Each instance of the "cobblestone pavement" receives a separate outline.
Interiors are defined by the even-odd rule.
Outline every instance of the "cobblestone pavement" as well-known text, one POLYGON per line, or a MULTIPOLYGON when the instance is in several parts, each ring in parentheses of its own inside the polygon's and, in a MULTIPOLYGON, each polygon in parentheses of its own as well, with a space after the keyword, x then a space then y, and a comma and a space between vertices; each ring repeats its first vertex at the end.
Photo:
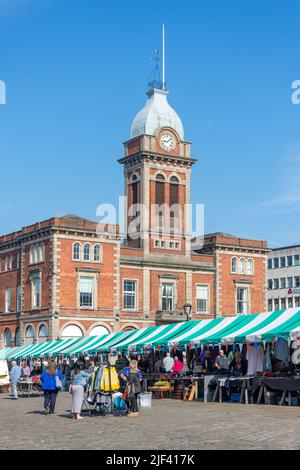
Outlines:
POLYGON ((300 407, 287 407, 256 405, 222 404, 205 404, 198 402, 188 403, 171 399, 153 400, 151 409, 143 409, 138 418, 116 417, 86 416, 84 420, 77 422, 69 418, 70 395, 66 393, 59 393, 55 415, 45 416, 41 414, 43 397, 21 398, 17 401, 12 400, 6 395, 0 395, 0 415, 1 419, 0 442, 0 449, 105 449, 109 450, 144 449, 184 450, 189 449, 300 449, 300 407))

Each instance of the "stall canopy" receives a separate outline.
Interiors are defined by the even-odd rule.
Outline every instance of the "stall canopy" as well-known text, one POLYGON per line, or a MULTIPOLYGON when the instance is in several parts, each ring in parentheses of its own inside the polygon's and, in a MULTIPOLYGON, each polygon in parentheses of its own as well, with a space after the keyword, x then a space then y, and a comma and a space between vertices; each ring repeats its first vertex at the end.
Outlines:
POLYGON ((10 352, 11 353, 14 349, 20 349, 18 348, 14 348, 11 347, 4 349, 0 351, 0 360, 6 359, 6 358, 10 352))
POLYGON ((102 336, 95 336, 87 338, 71 338, 64 340, 58 340, 15 348, 8 348, 0 351, 0 358, 13 358, 65 355, 78 354, 84 352, 90 353, 99 351, 124 350, 139 348, 145 348, 149 346, 155 347, 162 345, 172 346, 177 345, 195 344, 238 343, 269 341, 280 337, 294 339, 300 336, 300 307, 259 314, 202 320, 185 322, 167 325, 146 327, 137 330, 113 333, 102 336))

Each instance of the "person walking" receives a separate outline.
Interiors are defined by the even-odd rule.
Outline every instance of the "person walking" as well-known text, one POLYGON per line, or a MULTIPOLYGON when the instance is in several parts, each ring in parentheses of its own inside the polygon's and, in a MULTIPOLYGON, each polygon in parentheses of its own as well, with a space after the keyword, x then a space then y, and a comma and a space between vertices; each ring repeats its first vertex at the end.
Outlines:
POLYGON ((73 382, 70 388, 70 392, 72 395, 72 405, 71 412, 74 419, 78 420, 85 419, 80 415, 83 401, 84 389, 86 383, 86 379, 92 375, 85 371, 84 370, 84 364, 78 361, 75 365, 74 370, 73 382))
POLYGON ((62 387, 62 375, 60 370, 58 369, 55 361, 49 361, 48 365, 43 369, 41 376, 42 385, 42 389, 44 392, 44 407, 45 411, 44 412, 45 415, 50 414, 54 414, 56 401, 58 392, 62 387))
POLYGON ((138 410, 138 397, 142 390, 141 382, 142 380, 142 375, 141 371, 137 367, 137 360, 131 360, 128 367, 124 368, 121 375, 122 380, 124 380, 126 384, 125 393, 124 391, 125 397, 129 404, 129 410, 128 417, 136 417, 139 415, 138 410))
POLYGON ((17 363, 16 361, 12 361, 12 367, 10 373, 10 379, 12 387, 12 398, 14 399, 18 399, 17 383, 21 376, 21 368, 17 363))

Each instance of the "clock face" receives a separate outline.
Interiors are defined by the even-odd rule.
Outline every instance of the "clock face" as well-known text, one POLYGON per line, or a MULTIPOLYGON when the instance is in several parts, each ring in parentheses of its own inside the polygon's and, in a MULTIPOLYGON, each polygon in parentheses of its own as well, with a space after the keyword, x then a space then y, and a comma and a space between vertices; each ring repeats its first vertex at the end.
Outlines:
POLYGON ((161 148, 167 151, 171 151, 171 150, 175 149, 176 143, 174 138, 169 133, 165 133, 161 136, 160 140, 160 144, 161 148))

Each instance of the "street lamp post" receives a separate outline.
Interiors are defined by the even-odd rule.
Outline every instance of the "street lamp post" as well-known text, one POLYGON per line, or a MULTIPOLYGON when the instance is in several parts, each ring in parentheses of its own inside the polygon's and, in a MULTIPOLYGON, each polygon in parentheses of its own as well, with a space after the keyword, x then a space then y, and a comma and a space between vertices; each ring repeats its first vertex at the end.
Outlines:
POLYGON ((192 305, 188 303, 187 303, 183 305, 183 309, 186 317, 186 321, 189 321, 190 320, 190 316, 192 308, 192 305))

